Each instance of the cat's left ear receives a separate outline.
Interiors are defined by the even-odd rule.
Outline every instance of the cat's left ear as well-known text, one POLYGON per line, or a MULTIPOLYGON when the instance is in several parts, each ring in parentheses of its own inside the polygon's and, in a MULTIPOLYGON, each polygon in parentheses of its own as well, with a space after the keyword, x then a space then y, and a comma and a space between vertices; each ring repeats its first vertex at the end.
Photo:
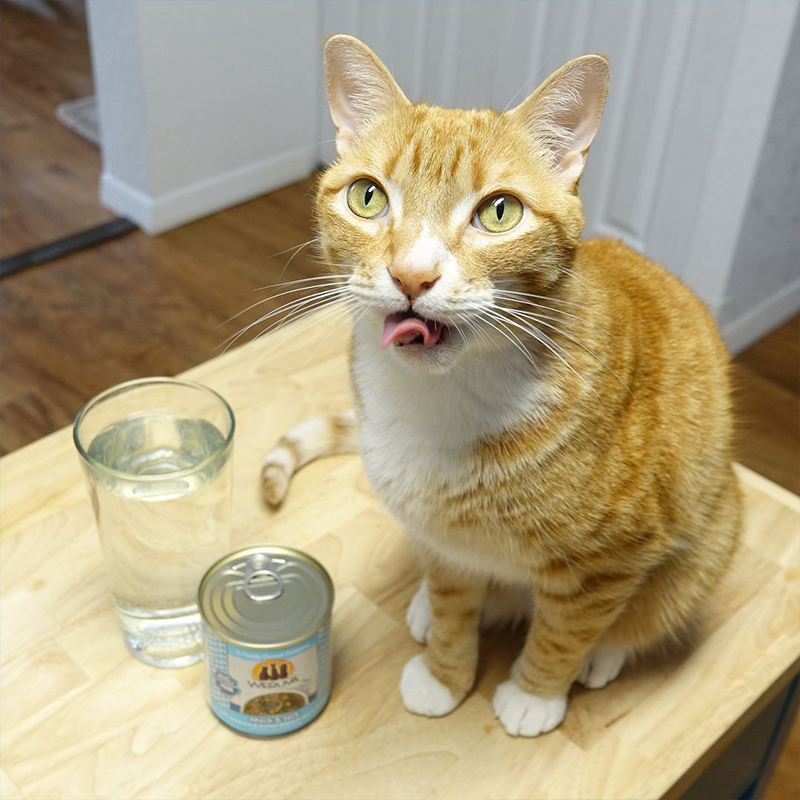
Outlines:
POLYGON ((603 55, 587 55, 572 60, 551 75, 535 92, 519 105, 507 113, 510 117, 519 119, 536 139, 538 145, 548 151, 553 167, 562 183, 569 188, 573 188, 582 174, 587 153, 602 119, 610 78, 609 60, 603 55))
POLYGON ((410 104, 387 69, 373 52, 358 39, 345 35, 333 35, 326 40, 324 51, 327 93, 332 117, 336 130, 336 148, 340 155, 350 148, 367 127, 378 117, 393 113, 395 109, 410 104))

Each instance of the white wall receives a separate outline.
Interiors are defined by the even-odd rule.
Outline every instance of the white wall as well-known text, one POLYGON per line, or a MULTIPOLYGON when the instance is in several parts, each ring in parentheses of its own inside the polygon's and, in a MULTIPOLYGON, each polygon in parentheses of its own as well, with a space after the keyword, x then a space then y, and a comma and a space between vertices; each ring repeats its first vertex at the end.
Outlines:
MULTIPOLYGON (((151 171, 149 163, 149 141, 142 82, 137 7, 133 2, 111 4, 90 0, 88 7, 94 81, 98 102, 104 176, 128 188, 128 192, 147 197, 152 193, 151 171)), ((141 225, 140 217, 134 216, 134 220, 141 225)))
POLYGON ((720 320, 733 350, 741 349, 770 330, 778 322, 793 315, 800 304, 800 125, 800 19, 796 19, 782 74, 741 227, 729 276, 720 320))
MULTIPOLYGON (((747 256, 746 223, 765 200, 798 189, 777 163, 760 167, 763 152, 786 140, 779 124, 768 132, 798 10, 798 0, 352 0, 89 0, 96 79, 100 102, 104 161, 102 200, 154 233, 306 176, 316 162, 333 158, 333 131, 324 97, 320 46, 326 34, 340 31, 361 37, 385 60, 409 98, 450 106, 503 108, 520 100, 567 59, 586 52, 605 52, 612 58, 612 84, 605 119, 593 147, 581 186, 589 235, 617 236, 664 264, 696 290, 722 322, 730 344, 740 349, 800 303, 788 288, 788 267, 760 264, 758 252, 747 256), (752 291, 752 269, 772 272, 768 290, 752 291), (765 293, 784 297, 781 308, 764 306, 765 293)), ((760 237, 797 237, 788 220, 763 213, 760 237)))
POLYGON ((318 3, 286 0, 128 0, 124 2, 88 1, 96 91, 99 99, 103 161, 101 196, 104 203, 153 234, 288 183, 310 172, 317 159, 316 116, 319 85, 318 3))

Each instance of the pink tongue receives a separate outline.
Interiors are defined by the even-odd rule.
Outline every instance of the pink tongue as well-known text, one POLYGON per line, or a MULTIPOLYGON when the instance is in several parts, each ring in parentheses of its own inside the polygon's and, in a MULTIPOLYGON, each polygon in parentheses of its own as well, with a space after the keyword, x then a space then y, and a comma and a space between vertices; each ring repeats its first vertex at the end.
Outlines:
POLYGON ((422 335, 424 347, 430 347, 436 344, 440 339, 442 328, 438 322, 427 322, 417 317, 409 316, 405 313, 397 313, 386 317, 380 343, 381 347, 386 347, 396 342, 403 344, 410 344, 418 335, 422 335))

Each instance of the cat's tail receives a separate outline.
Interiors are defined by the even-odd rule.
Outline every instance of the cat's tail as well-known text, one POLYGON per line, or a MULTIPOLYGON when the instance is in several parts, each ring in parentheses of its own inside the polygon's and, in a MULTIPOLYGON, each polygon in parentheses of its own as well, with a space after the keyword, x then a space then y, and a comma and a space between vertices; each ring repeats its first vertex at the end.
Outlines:
POLYGON ((354 411, 350 411, 324 417, 315 417, 299 423, 290 429, 267 455, 264 461, 262 473, 264 496, 268 503, 275 506, 281 503, 287 492, 291 478, 295 472, 308 463, 320 457, 358 452, 357 426, 354 411))

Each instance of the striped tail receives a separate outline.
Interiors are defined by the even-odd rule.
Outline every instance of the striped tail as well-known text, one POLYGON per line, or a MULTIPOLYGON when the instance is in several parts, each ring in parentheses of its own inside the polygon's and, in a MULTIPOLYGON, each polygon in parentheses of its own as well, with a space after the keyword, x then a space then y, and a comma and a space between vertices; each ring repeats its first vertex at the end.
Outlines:
POLYGON ((265 500, 271 505, 276 506, 280 504, 287 493, 290 481, 294 473, 309 462, 320 457, 341 454, 356 453, 358 449, 357 427, 354 412, 352 410, 330 416, 311 418, 296 425, 287 432, 265 458, 262 473, 265 500))

